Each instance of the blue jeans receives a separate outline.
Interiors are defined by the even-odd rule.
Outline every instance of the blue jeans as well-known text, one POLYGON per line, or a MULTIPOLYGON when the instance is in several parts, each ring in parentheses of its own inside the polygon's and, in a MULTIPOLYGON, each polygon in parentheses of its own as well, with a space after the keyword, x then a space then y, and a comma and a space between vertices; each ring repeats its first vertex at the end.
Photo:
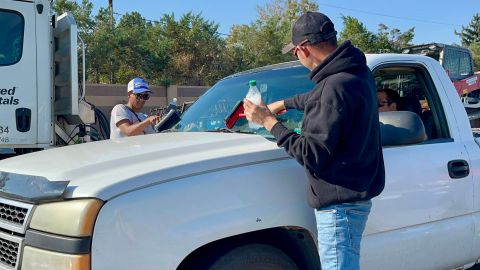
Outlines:
POLYGON ((371 200, 361 201, 351 203, 345 203, 326 207, 315 210, 318 235, 318 248, 322 270, 355 270, 360 269, 359 261, 360 257, 360 243, 365 226, 371 207, 371 200))

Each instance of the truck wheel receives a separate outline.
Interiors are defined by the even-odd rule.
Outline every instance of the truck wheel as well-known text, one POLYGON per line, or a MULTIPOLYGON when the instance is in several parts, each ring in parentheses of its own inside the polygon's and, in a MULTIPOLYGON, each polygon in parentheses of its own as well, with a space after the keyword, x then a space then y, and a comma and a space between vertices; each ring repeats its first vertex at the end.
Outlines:
POLYGON ((253 270, 298 270, 298 268, 291 258, 287 256, 284 252, 272 246, 261 244, 250 244, 236 248, 224 254, 215 261, 209 270, 246 270, 244 269, 253 270))

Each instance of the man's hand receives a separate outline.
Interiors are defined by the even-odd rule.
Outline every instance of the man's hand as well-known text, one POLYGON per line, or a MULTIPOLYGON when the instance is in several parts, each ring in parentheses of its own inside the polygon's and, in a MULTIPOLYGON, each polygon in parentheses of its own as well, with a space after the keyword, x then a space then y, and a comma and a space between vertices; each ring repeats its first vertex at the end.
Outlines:
POLYGON ((150 116, 145 120, 151 125, 154 126, 160 121, 160 116, 154 115, 150 116))
POLYGON ((263 126, 264 126, 269 132, 272 128, 278 121, 276 118, 268 108, 262 102, 261 105, 257 106, 247 99, 244 99, 244 112, 247 119, 247 120, 252 121, 263 126))
POLYGON ((280 100, 267 105, 268 109, 272 112, 272 114, 276 115, 277 114, 281 111, 285 109, 286 109, 284 104, 284 100, 280 100))

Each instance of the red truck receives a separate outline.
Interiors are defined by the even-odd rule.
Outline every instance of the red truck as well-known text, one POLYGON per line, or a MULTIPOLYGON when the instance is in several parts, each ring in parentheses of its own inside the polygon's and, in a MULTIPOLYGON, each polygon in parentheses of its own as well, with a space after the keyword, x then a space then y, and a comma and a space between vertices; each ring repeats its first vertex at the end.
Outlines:
POLYGON ((438 43, 427 44, 419 45, 408 47, 403 50, 403 53, 416 54, 422 54, 433 58, 440 62, 440 64, 444 67, 455 86, 459 95, 462 96, 467 95, 480 89, 480 72, 474 72, 474 66, 471 52, 466 48, 438 43))
POLYGON ((440 62, 452 81, 456 89, 458 94, 461 98, 465 108, 471 121, 472 127, 480 127, 479 121, 480 117, 480 91, 480 72, 475 72, 472 54, 469 49, 458 46, 442 44, 443 43, 428 43, 430 44, 417 45, 408 47, 403 50, 402 53, 413 54, 419 54, 431 57, 440 62))

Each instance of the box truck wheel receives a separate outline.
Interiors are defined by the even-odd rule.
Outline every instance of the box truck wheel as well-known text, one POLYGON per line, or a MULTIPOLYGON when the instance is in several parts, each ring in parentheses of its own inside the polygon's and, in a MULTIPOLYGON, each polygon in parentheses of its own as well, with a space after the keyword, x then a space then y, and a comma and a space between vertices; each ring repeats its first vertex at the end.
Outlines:
POLYGON ((241 246, 229 251, 218 258, 208 270, 243 270, 247 269, 252 270, 262 270, 266 269, 273 270, 298 270, 298 268, 292 259, 279 249, 275 247, 263 244, 250 244, 241 246))

